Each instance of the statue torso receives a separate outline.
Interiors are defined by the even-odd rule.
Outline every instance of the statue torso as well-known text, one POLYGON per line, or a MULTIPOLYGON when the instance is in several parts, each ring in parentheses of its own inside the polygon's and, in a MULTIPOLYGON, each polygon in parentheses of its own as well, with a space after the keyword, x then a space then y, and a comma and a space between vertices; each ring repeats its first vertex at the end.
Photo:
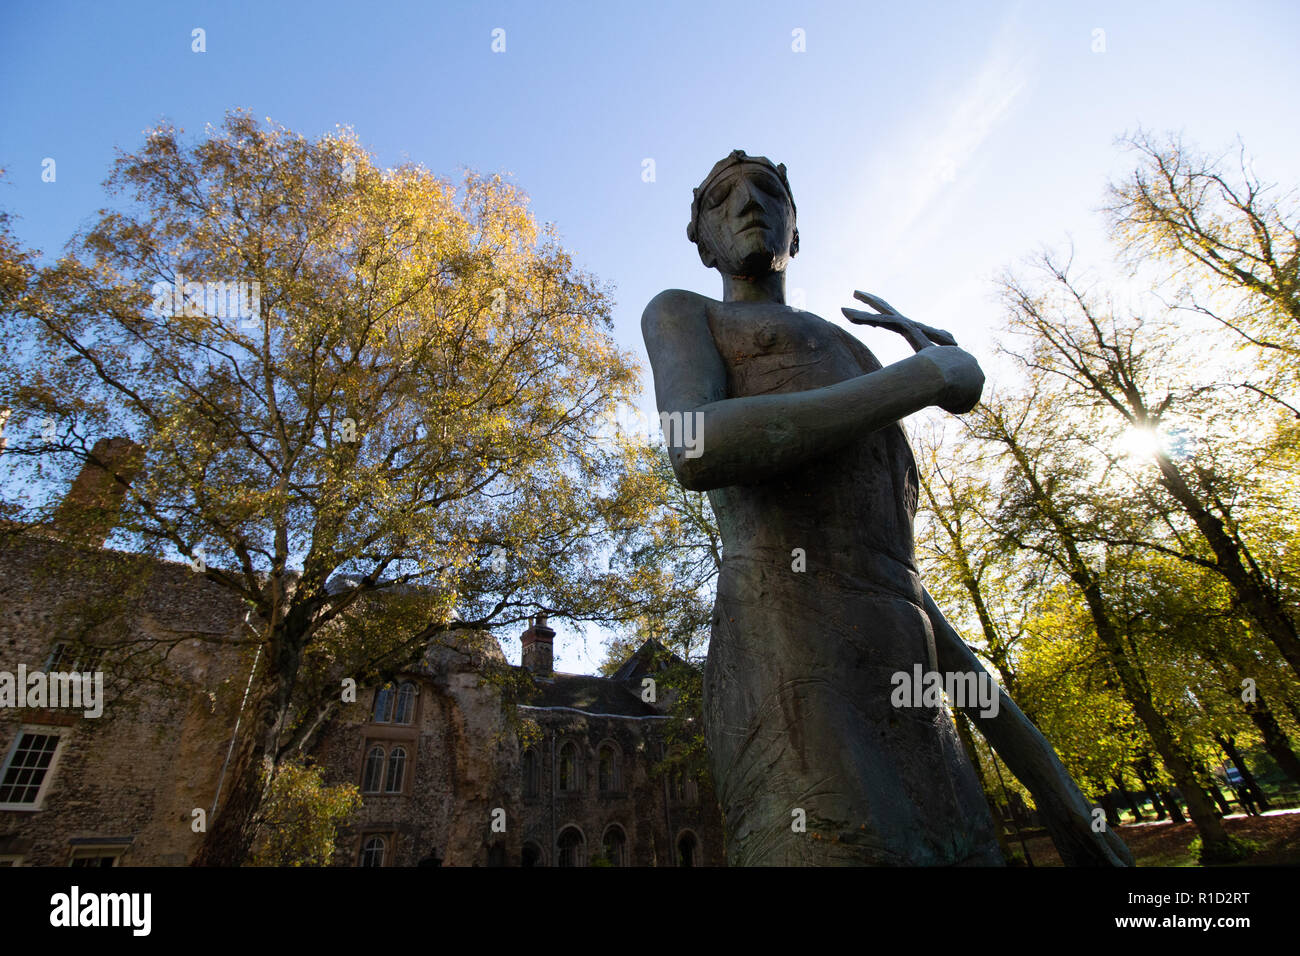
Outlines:
MULTIPOLYGON (((919 600, 915 575, 912 528, 918 490, 915 462, 901 425, 895 424, 860 437, 833 454, 760 485, 726 487, 709 492, 724 540, 724 556, 781 557, 789 564, 793 548, 805 548, 809 571, 842 575, 919 600)), ((707 310, 710 329, 727 374, 727 398, 805 391, 831 385, 881 368, 873 354, 852 335, 811 313, 784 306, 710 301, 707 310)))

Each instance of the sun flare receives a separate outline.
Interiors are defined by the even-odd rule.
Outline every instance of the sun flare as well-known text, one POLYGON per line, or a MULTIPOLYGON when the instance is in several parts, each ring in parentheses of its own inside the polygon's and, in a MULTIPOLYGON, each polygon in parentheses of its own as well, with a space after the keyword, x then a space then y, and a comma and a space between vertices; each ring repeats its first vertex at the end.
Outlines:
POLYGON ((1119 439, 1118 446, 1122 454, 1130 459, 1151 460, 1159 453, 1167 450, 1165 437, 1153 429, 1138 427, 1134 427, 1127 430, 1119 439))

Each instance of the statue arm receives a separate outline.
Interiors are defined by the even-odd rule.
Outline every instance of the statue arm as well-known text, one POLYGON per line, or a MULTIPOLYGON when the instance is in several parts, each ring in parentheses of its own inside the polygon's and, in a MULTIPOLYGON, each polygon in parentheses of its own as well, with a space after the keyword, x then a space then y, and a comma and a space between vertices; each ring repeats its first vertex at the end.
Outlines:
MULTIPOLYGON (((1049 742, 1000 687, 998 707, 991 716, 982 715, 978 705, 963 709, 995 751, 1033 796, 1045 825, 1065 865, 1134 866, 1133 858, 1122 840, 1108 828, 1099 833, 1094 831, 1092 809, 1073 781, 1049 742)), ((938 608, 929 592, 924 591, 925 610, 931 621, 940 672, 987 673, 984 667, 938 608)))
POLYGON ((972 407, 984 382, 974 359, 959 348, 934 346, 892 365, 830 386, 800 392, 735 398, 726 398, 726 372, 710 332, 704 298, 690 292, 670 290, 655 297, 643 313, 642 327, 654 375, 659 411, 693 417, 692 428, 683 430, 696 442, 683 442, 683 435, 665 435, 675 473, 686 488, 697 490, 763 482, 835 451, 851 441, 931 405, 966 404, 961 399, 973 392, 972 407))

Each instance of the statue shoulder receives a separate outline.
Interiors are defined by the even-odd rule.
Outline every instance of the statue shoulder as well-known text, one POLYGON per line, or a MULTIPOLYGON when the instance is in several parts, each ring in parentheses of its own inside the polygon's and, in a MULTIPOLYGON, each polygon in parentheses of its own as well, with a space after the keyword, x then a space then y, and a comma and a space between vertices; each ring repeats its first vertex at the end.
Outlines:
POLYGON ((643 332, 648 338, 652 330, 657 330, 666 325, 671 326, 683 323, 690 323, 694 320, 707 320, 708 304, 714 300, 700 294, 680 289, 667 289, 657 294, 648 304, 643 312, 642 321, 643 332))
POLYGON ((691 409, 726 397, 726 374, 710 326, 709 309, 714 301, 703 295, 678 289, 670 289, 656 295, 647 306, 642 316, 642 331, 654 379, 660 409, 691 409))

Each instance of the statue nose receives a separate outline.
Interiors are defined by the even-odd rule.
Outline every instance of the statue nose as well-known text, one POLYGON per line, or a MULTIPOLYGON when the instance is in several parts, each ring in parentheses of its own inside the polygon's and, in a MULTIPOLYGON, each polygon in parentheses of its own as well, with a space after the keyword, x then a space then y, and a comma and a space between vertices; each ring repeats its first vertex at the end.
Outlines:
POLYGON ((760 193, 755 184, 747 180, 743 180, 733 192, 741 201, 740 215, 745 215, 763 211, 764 208, 760 199, 760 193))

